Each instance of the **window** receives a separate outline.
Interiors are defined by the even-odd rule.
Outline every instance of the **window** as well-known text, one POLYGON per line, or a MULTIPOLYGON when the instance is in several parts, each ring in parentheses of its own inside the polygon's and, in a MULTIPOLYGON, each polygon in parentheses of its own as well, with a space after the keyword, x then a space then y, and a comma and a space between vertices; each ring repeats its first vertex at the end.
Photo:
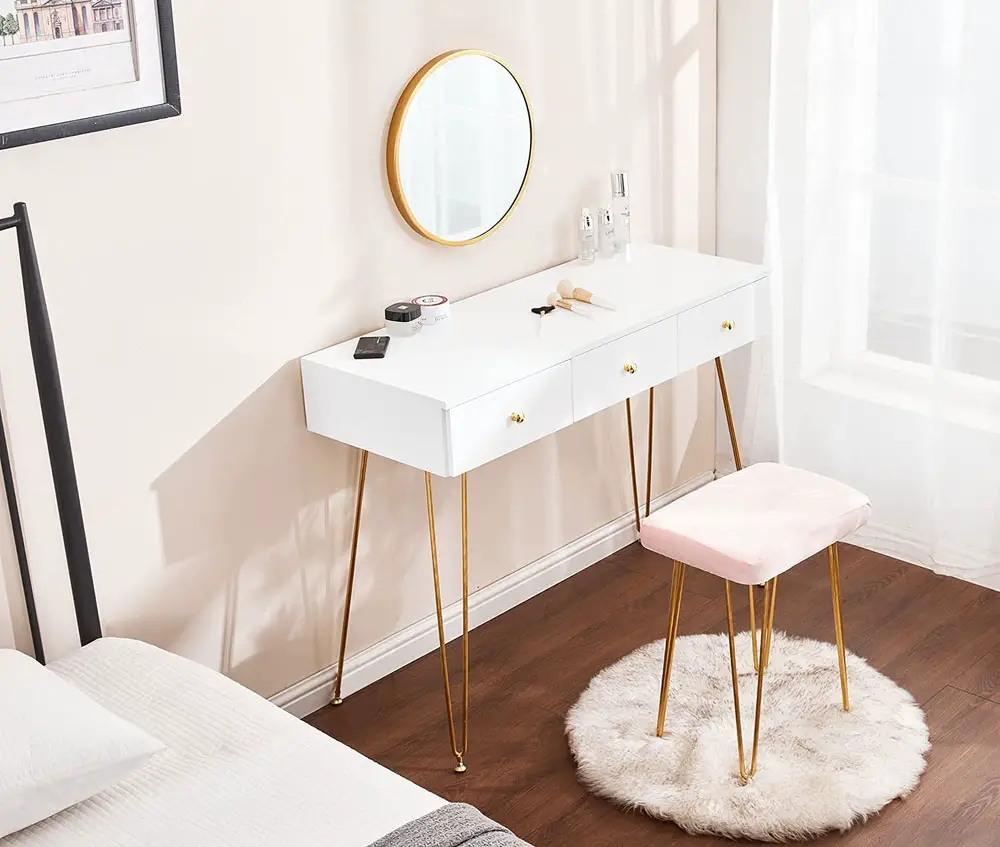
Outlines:
POLYGON ((72 13, 74 29, 74 33, 78 35, 81 34, 79 15, 77 7, 74 5, 72 8, 72 13))
POLYGON ((39 16, 38 12, 33 12, 33 19, 35 34, 36 39, 40 34, 40 23, 39 16))
POLYGON ((30 30, 28 14, 25 12, 23 15, 23 24, 25 36, 25 40, 29 40, 31 32, 30 30))
POLYGON ((995 109, 1000 71, 1000 6, 994 3, 952 3, 939 0, 915 0, 912 13, 900 16, 897 4, 880 0, 875 43, 875 93, 879 104, 873 118, 873 144, 870 183, 869 258, 867 288, 867 349, 909 362, 1000 381, 1000 279, 994 250, 1000 239, 1000 126, 995 109))
POLYGON ((83 28, 85 34, 89 29, 88 10, 86 6, 82 6, 82 12, 83 28))

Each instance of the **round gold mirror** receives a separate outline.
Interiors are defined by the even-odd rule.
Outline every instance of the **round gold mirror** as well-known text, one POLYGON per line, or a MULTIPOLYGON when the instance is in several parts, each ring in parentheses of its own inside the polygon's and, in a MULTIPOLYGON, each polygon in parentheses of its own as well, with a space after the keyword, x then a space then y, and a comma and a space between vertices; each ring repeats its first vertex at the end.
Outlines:
POLYGON ((438 56, 419 70, 409 82, 397 102, 388 133, 386 159, 389 188, 402 217, 416 232, 438 243, 455 247, 476 242, 494 230, 511 212, 523 191, 529 173, 533 144, 532 119, 528 100, 516 77, 498 57, 479 50, 456 50, 438 56))

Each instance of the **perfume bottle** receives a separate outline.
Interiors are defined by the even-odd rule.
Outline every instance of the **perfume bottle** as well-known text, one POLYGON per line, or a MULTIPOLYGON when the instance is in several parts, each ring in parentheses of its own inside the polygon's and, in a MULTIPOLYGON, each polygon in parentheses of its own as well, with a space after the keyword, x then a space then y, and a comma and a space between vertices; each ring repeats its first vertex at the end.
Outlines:
POLYGON ((628 175, 623 171, 613 171, 611 175, 612 209, 614 220, 614 243, 615 253, 623 255, 626 259, 630 258, 631 246, 629 196, 628 175))
POLYGON ((583 207, 579 220, 578 241, 578 255, 581 262, 588 264, 594 261, 596 254, 596 236, 594 222, 589 208, 583 207))
POLYGON ((615 250, 614 239, 615 230, 613 213, 610 207, 600 207, 598 213, 598 253, 603 258, 609 258, 614 255, 615 250))

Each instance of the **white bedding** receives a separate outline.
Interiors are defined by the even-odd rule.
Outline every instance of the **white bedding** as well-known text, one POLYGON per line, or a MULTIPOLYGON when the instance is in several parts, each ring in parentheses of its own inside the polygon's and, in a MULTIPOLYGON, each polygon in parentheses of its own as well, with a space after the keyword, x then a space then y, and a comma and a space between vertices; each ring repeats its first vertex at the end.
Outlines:
POLYGON ((132 639, 105 638, 48 667, 113 712, 145 730, 168 747, 116 787, 5 840, 4 847, 200 847, 266 845, 288 847, 364 847, 403 824, 443 806, 446 802, 277 708, 241 686, 201 666, 132 639))

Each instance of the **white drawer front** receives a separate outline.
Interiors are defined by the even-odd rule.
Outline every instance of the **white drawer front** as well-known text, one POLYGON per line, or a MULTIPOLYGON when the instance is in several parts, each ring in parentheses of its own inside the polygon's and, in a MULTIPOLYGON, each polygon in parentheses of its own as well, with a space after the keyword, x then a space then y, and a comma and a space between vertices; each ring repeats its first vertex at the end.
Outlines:
POLYGON ((678 315, 678 355, 680 371, 686 371, 751 341, 755 338, 754 315, 754 285, 748 285, 698 306, 678 315))
POLYGON ((573 422, 571 372, 570 364, 566 362, 451 409, 448 413, 450 417, 452 475, 457 475, 479 466, 569 425, 573 422))
POLYGON ((673 378, 677 373, 677 318, 671 317, 576 357, 572 360, 573 384, 574 420, 578 421, 653 386, 673 378))

